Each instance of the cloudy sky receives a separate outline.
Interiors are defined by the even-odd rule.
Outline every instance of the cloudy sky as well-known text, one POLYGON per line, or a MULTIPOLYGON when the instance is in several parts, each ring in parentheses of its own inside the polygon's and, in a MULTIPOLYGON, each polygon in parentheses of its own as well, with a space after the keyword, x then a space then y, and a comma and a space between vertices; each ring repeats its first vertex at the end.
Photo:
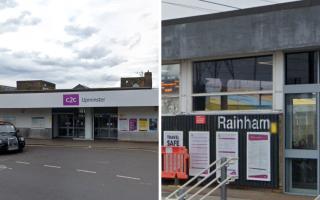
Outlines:
POLYGON ((208 14, 234 10, 267 5, 296 1, 298 0, 162 0, 162 20, 192 16, 208 14))
POLYGON ((159 40, 159 7, 161 3, 157 0, 38 0, 0 0, 0 85, 15 86, 15 80, 24 80, 41 79, 56 83, 58 88, 70 88, 80 83, 92 87, 115 87, 120 86, 120 77, 131 76, 138 76, 139 72, 150 70, 153 74, 153 82, 157 87, 159 40))

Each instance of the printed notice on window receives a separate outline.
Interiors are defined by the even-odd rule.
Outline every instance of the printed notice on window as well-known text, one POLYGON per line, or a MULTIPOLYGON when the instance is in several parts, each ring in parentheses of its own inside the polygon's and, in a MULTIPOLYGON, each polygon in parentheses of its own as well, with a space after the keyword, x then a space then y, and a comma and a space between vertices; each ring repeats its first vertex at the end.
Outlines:
MULTIPOLYGON (((189 174, 190 176, 194 176, 198 174, 210 165, 210 157, 209 132, 201 131, 190 131, 189 134, 189 145, 190 163, 189 174)), ((205 176, 208 175, 209 171, 210 170, 206 170, 201 176, 205 176)))
POLYGON ((264 181, 271 181, 271 172, 270 168, 271 168, 270 145, 270 133, 268 132, 248 132, 247 135, 247 180, 264 181))
MULTIPOLYGON (((238 158, 238 132, 216 132, 216 159, 220 159, 224 157, 229 158, 238 158)), ((229 176, 237 176, 238 178, 238 160, 237 160, 230 164, 227 171, 229 176)), ((220 170, 217 171, 217 176, 220 176, 220 170)), ((217 165, 217 168, 220 164, 220 161, 217 165)))
POLYGON ((183 146, 183 131, 164 131, 164 145, 167 146, 183 146))

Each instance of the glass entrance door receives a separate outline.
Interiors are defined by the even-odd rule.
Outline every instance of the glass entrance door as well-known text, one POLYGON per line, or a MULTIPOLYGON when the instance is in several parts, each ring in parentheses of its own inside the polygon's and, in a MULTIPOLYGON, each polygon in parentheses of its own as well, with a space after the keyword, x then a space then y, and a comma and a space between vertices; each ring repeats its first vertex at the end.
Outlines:
POLYGON ((118 132, 117 127, 118 120, 116 114, 105 113, 101 114, 102 113, 98 113, 94 115, 94 134, 95 138, 115 139, 117 139, 118 132))
POLYGON ((85 134, 85 114, 84 110, 80 109, 74 109, 70 110, 69 108, 68 112, 57 112, 57 110, 54 111, 56 111, 53 115, 53 128, 54 136, 57 137, 79 138, 84 138, 85 134))
POLYGON ((72 114, 62 114, 58 115, 58 136, 61 137, 73 137, 74 135, 74 115, 72 114))
POLYGON ((316 194, 317 190, 317 181, 318 177, 317 168, 317 159, 318 155, 317 144, 318 121, 317 116, 317 97, 316 93, 302 93, 298 94, 286 94, 286 142, 285 146, 286 148, 285 152, 286 156, 286 191, 293 193, 316 194))

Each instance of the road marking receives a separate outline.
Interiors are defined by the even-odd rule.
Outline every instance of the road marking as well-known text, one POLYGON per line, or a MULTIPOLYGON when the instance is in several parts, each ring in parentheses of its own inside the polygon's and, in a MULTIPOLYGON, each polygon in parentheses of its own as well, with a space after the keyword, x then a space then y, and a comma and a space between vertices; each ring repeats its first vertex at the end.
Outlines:
POLYGON ((78 169, 75 171, 88 173, 96 174, 96 172, 95 171, 91 171, 78 169))
POLYGON ((52 168, 56 168, 60 169, 61 167, 61 166, 47 165, 42 165, 45 167, 52 168))
POLYGON ((119 178, 122 178, 136 180, 141 180, 141 178, 132 177, 119 175, 115 175, 119 178))
POLYGON ((18 161, 16 161, 16 163, 21 164, 29 165, 30 163, 31 162, 18 161))

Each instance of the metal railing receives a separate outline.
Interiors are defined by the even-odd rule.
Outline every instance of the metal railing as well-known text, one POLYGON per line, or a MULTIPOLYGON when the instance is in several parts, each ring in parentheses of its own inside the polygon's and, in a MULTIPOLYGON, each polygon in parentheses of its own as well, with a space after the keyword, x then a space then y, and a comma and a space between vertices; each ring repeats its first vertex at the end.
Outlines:
POLYGON ((168 196, 164 199, 167 200, 191 200, 193 199, 203 191, 211 185, 212 185, 217 182, 219 184, 216 186, 199 199, 201 200, 204 199, 218 189, 221 188, 221 200, 226 200, 227 198, 227 194, 226 185, 230 182, 234 181, 237 177, 238 176, 228 176, 227 173, 227 167, 235 161, 239 159, 237 158, 222 158, 220 159, 215 161, 208 166, 197 174, 191 179, 168 196), (188 189, 186 191, 186 187, 190 185, 190 184, 201 176, 204 172, 208 171, 217 164, 220 163, 216 168, 203 178, 195 184, 188 189), (216 177, 197 191, 190 196, 190 192, 192 191, 198 186, 202 183, 210 178, 210 177, 215 174, 216 174, 216 177), (220 176, 220 178, 216 173, 220 170, 221 171, 220 176))
POLYGON ((320 195, 319 195, 313 200, 320 200, 320 195))

